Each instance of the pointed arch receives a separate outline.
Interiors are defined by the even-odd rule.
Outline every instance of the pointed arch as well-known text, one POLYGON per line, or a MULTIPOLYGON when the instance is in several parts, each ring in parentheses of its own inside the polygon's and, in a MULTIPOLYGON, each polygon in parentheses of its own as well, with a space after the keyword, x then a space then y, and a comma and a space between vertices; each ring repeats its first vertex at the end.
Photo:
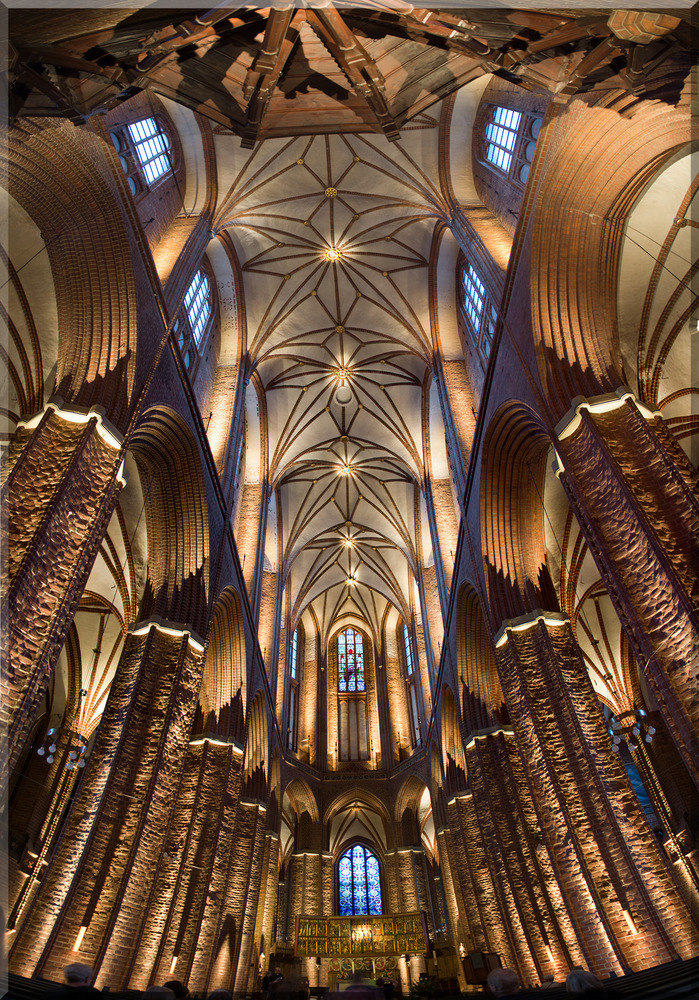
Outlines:
POLYGON ((246 656, 245 637, 240 599, 234 588, 228 587, 220 595, 214 609, 199 699, 199 704, 194 726, 194 731, 215 734, 223 739, 230 739, 242 746, 244 737, 246 694, 246 656))
POLYGON ((491 640, 484 618, 481 603, 474 589, 465 584, 461 590, 457 604, 457 657, 461 695, 462 717, 466 736, 475 731, 506 723, 508 716, 501 687, 491 640))
POLYGON ((171 621, 191 625, 201 636, 206 631, 209 554, 208 515, 204 482, 199 452, 189 428, 175 412, 165 407, 153 407, 144 414, 133 436, 132 447, 138 466, 144 493, 148 539, 149 571, 143 602, 142 618, 156 614, 171 621))
POLYGON ((481 481, 482 545, 489 603, 499 626, 503 620, 517 617, 537 607, 558 610, 557 598, 547 569, 544 530, 543 492, 546 458, 551 441, 534 412, 524 405, 507 403, 501 406, 492 419, 484 442, 481 481))

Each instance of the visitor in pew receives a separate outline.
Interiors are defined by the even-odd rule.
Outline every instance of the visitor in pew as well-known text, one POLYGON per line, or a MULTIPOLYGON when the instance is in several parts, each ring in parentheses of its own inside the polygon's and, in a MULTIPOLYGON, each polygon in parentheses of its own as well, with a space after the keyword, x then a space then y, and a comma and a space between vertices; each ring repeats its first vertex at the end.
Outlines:
POLYGON ((189 1000, 190 996, 188 988, 180 981, 176 980, 172 980, 164 983, 164 987, 171 990, 175 996, 175 1000, 189 1000))
POLYGON ((45 993, 45 1000, 95 1000, 99 998, 103 1000, 101 992, 92 985, 93 971, 91 967, 80 963, 73 963, 65 967, 64 971, 65 985, 45 993))
POLYGON ((215 990, 209 994, 207 1000, 233 1000, 233 996, 231 992, 225 989, 220 988, 215 990))
POLYGON ((567 977, 566 982, 566 989, 568 993, 585 998, 585 1000, 611 1000, 611 995, 605 988, 601 980, 593 974, 585 970, 577 968, 571 971, 567 977))
POLYGON ((518 976, 513 970, 506 968, 499 968, 491 971, 487 978, 487 984, 491 993, 502 1000, 507 1000, 511 997, 515 997, 519 993, 520 987, 520 982, 518 976))

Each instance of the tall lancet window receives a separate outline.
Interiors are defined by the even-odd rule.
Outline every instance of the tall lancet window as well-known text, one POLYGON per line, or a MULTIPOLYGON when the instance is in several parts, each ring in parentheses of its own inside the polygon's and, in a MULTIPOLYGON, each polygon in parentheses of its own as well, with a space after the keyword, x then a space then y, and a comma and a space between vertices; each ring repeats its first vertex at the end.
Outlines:
POLYGON ((287 739, 287 748, 292 751, 297 751, 298 729, 298 718, 299 684, 297 659, 298 655, 298 628, 292 633, 289 652, 289 679, 287 739))
POLYGON ((339 691, 344 692, 365 691, 365 684, 363 644, 362 635, 354 629, 348 628, 338 636, 338 651, 339 691))
POLYGON ((345 916, 366 914, 379 915, 383 912, 379 862, 375 854, 363 845, 356 844, 341 855, 338 865, 338 892, 340 915, 345 916))
POLYGON ((421 737, 415 680, 415 673, 413 661, 413 654, 411 636, 408 627, 404 623, 403 632, 405 659, 405 675, 408 705, 411 729, 411 740, 414 747, 421 744, 421 737))
POLYGON ((362 634, 353 628, 347 628, 337 636, 339 716, 339 753, 341 761, 360 760, 369 760, 369 752, 367 732, 366 679, 365 671, 364 646, 362 634))

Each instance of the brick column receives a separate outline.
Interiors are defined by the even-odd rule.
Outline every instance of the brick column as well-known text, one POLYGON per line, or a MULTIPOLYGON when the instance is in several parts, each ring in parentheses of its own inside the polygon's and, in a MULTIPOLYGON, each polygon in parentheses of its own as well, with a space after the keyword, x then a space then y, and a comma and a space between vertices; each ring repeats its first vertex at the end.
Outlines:
POLYGON ((500 954, 504 965, 511 968, 516 967, 516 957, 507 932, 509 925, 509 914, 503 917, 487 853, 485 848, 472 794, 469 790, 450 800, 448 807, 449 826, 451 831, 455 866, 460 881, 470 940, 466 942, 467 950, 481 950, 500 954))
POLYGON ((131 981, 140 987, 153 981, 162 982, 173 976, 187 982, 194 992, 207 992, 213 963, 220 949, 228 960, 214 979, 215 986, 226 987, 230 980, 231 940, 226 921, 229 905, 229 876, 232 859, 235 810, 239 796, 242 749, 234 744, 200 739, 189 744, 184 770, 168 825, 169 841, 153 886, 131 981))
POLYGON ((149 907, 149 892, 172 844, 168 824, 183 765, 201 677, 203 646, 187 629, 161 622, 144 622, 128 633, 102 722, 62 837, 44 879, 41 892, 32 903, 11 950, 11 967, 20 974, 44 976, 59 981, 64 965, 80 959, 98 970, 100 983, 118 987, 127 985, 149 907))
POLYGON ((266 807, 257 801, 240 800, 237 828, 238 859, 239 863, 234 883, 236 895, 236 925, 239 929, 240 944, 233 990, 238 994, 252 992, 256 971, 254 964, 254 934, 260 895, 266 831, 266 807))
POLYGON ((16 927, 39 885, 49 861, 76 783, 82 771, 75 766, 69 771, 66 766, 69 752, 76 743, 79 734, 75 731, 62 729, 56 739, 57 746, 53 764, 47 766, 45 757, 39 757, 33 748, 19 798, 10 815, 9 829, 16 833, 25 832, 28 839, 18 870, 14 868, 15 879, 10 877, 8 887, 12 905, 6 925, 11 930, 16 927), (18 813, 27 817, 25 828, 17 828, 18 813))
POLYGON ((620 763, 613 753, 603 717, 568 619, 562 614, 535 612, 502 625, 495 642, 502 686, 514 726, 514 732, 546 846, 569 914, 577 920, 576 934, 592 970, 605 975, 608 969, 647 968, 691 953, 691 919, 675 884, 674 876, 651 831, 620 763))
POLYGON ((660 417, 639 404, 626 389, 587 401, 581 400, 556 428, 556 448, 562 462, 561 479, 640 667, 689 772, 699 779, 699 745, 696 734, 699 723, 699 688, 695 682, 696 653, 699 643, 699 622, 691 600, 696 578, 692 560, 699 507, 692 486, 697 482, 690 464, 660 417))
POLYGON ((122 477, 121 437, 106 422, 98 410, 83 412, 61 408, 52 403, 28 422, 20 423, 9 447, 2 489, 8 584, 3 597, 2 616, 6 655, 2 682, 3 784, 16 765, 27 738, 33 715, 41 699, 68 630, 124 481, 122 477))
POLYGON ((577 940, 571 916, 567 910, 550 860, 540 834, 540 824, 528 786, 522 762, 511 730, 502 729, 487 735, 474 735, 468 743, 466 753, 472 792, 472 802, 477 818, 484 855, 518 972, 522 982, 537 984, 545 974, 552 973, 560 980, 573 965, 583 964, 585 957, 577 940))

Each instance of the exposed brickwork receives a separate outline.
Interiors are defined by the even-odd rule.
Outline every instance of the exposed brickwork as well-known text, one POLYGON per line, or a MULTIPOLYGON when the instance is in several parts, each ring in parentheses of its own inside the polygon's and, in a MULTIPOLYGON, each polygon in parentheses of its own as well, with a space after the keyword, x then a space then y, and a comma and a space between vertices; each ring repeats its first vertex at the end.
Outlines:
POLYGON ((587 674, 568 624, 550 625, 539 622, 520 631, 511 630, 498 655, 503 686, 513 717, 518 746, 524 758, 543 837, 558 875, 569 910, 576 913, 579 940, 589 962, 602 972, 617 966, 639 968, 673 959, 677 953, 689 954, 691 946, 684 905, 618 760, 611 753, 609 739, 587 674), (639 932, 634 936, 622 911, 629 911, 639 932))
POLYGON ((101 981, 115 985, 127 982, 135 944, 132 929, 142 921, 157 868, 153 863, 167 848, 167 819, 174 800, 201 677, 201 657, 187 641, 187 633, 180 639, 152 627, 143 634, 129 636, 124 646, 121 663, 91 758, 66 826, 66 830, 45 877, 41 894, 34 902, 13 944, 13 963, 60 981, 61 968, 71 960, 73 943, 81 926, 88 926, 80 953, 100 971, 101 981), (159 719, 163 728, 152 726, 152 719, 159 719))
POLYGON ((96 418, 84 423, 73 423, 49 407, 34 432, 23 429, 12 440, 4 490, 9 520, 2 522, 7 529, 9 590, 6 597, 5 623, 8 654, 3 675, 3 727, 9 739, 7 767, 14 767, 78 603, 122 485, 116 476, 121 459, 118 450, 99 435, 96 418))
POLYGON ((695 502, 691 486, 693 475, 687 463, 669 456, 657 432, 660 419, 649 423, 631 401, 607 413, 583 414, 579 427, 558 443, 565 464, 564 482, 596 560, 607 582, 622 620, 627 623, 640 664, 688 768, 696 774, 697 752, 696 732, 699 721, 699 693, 696 682, 695 661, 699 629, 691 598, 695 582, 692 561, 695 502))

